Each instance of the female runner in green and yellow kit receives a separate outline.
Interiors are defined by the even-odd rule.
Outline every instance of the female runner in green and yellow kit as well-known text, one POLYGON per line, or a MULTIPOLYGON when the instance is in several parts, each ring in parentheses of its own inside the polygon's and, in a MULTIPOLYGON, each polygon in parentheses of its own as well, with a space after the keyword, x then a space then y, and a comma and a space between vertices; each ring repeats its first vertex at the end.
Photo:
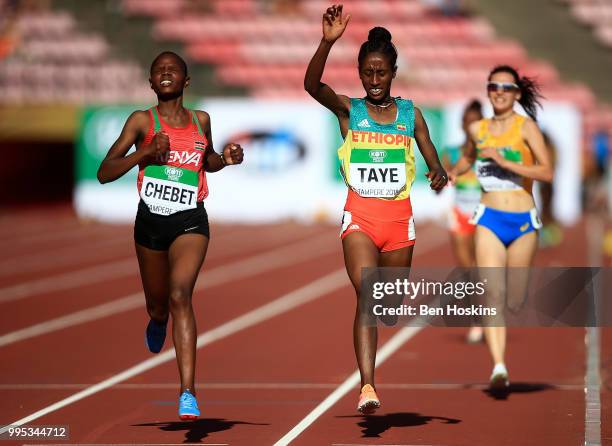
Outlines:
MULTIPOLYGON (((494 111, 494 117, 475 122, 469 127, 470 138, 466 151, 450 173, 451 180, 464 173, 475 163, 477 175, 483 190, 481 202, 472 220, 477 226, 475 236, 476 258, 477 266, 496 278, 488 293, 488 303, 502 309, 506 301, 509 308, 518 308, 524 297, 527 285, 528 271, 537 247, 537 229, 541 228, 532 193, 533 180, 552 182, 553 171, 542 134, 535 121, 539 96, 539 91, 531 79, 521 76, 510 66, 498 66, 491 71, 487 86, 488 96, 494 111), (514 105, 518 100, 529 116, 525 117, 514 112, 514 105)), ((504 359, 506 335, 506 326, 485 326, 485 336, 494 364, 490 380, 492 389, 503 389, 510 385, 504 359)))

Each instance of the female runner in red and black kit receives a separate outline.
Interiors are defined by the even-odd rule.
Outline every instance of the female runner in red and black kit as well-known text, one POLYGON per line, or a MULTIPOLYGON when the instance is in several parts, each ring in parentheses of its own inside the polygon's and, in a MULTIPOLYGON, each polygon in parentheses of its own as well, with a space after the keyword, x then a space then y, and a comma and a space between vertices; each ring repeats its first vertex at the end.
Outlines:
MULTIPOLYGON (((427 175, 432 189, 439 190, 447 184, 447 177, 431 141, 426 123, 419 109, 413 106, 412 101, 390 97, 392 80, 396 74, 397 51, 391 42, 392 36, 386 29, 378 27, 371 30, 367 41, 361 46, 358 57, 358 73, 366 94, 365 98, 351 98, 338 94, 321 80, 326 61, 333 44, 344 32, 351 16, 342 16, 342 5, 333 5, 323 16, 323 37, 306 71, 304 85, 309 94, 336 115, 345 142, 339 151, 343 174, 349 187, 343 220, 342 241, 346 270, 359 297, 362 267, 410 267, 415 237, 409 193, 415 173, 413 149, 415 138, 430 170, 427 175)), ((359 298, 353 328, 355 352, 361 376, 361 391, 357 408, 361 413, 370 413, 381 405, 374 387, 374 374, 377 339, 377 328, 368 326, 360 319, 362 302, 359 298)))
POLYGON ((242 163, 243 149, 237 144, 226 144, 221 155, 215 152, 212 145, 210 117, 206 112, 189 110, 183 107, 183 90, 189 85, 186 62, 173 52, 163 52, 153 60, 150 72, 150 84, 158 98, 158 105, 146 111, 135 111, 128 119, 117 141, 113 144, 98 170, 98 178, 101 184, 116 180, 135 166, 139 165, 138 190, 141 198, 135 222, 134 233, 135 244, 150 321, 146 329, 145 342, 150 352, 157 353, 163 348, 169 314, 173 320, 173 337, 180 377, 179 415, 181 419, 196 419, 200 414, 195 395, 194 380, 197 330, 192 305, 192 292, 206 253, 209 241, 209 224, 203 201, 208 194, 205 172, 215 172, 229 165, 242 163), (132 145, 136 145, 136 151, 127 155, 132 145))

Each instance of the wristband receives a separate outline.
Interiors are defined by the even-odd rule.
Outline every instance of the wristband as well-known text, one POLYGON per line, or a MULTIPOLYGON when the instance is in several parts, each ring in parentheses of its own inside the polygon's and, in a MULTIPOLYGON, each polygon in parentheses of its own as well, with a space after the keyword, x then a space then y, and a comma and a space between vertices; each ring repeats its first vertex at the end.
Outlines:
POLYGON ((223 153, 221 154, 220 155, 220 156, 222 164, 224 167, 228 165, 224 157, 223 153))

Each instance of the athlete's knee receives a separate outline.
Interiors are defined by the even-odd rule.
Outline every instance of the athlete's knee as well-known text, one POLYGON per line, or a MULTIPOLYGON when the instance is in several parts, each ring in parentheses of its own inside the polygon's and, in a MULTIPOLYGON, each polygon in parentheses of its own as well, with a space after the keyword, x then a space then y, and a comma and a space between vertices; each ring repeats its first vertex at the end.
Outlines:
POLYGON ((191 305, 191 288, 184 286, 173 286, 170 291, 170 306, 173 308, 179 308, 191 305))
POLYGON ((523 309, 523 305, 526 297, 526 293, 518 293, 514 292, 514 293, 508 295, 507 302, 507 309, 513 313, 519 313, 523 309))
POLYGON ((163 321, 168 318, 169 308, 168 304, 164 303, 148 301, 146 306, 147 312, 151 318, 157 321, 163 321))
POLYGON ((347 268, 347 272, 350 280, 356 293, 356 294, 358 298, 361 291, 361 268, 347 268))

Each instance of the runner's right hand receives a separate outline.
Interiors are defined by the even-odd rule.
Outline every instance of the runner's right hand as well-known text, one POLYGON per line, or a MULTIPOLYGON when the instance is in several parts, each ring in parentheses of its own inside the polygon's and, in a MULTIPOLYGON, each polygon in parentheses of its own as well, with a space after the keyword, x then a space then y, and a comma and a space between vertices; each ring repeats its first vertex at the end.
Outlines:
POLYGON ((326 42, 333 43, 343 34, 350 19, 350 15, 343 16, 342 14, 343 4, 333 5, 327 9, 322 21, 323 29, 323 37, 326 42))
POLYGON ((169 137, 166 133, 162 131, 155 134, 150 144, 146 148, 148 157, 150 158, 152 162, 158 164, 162 164, 165 160, 170 147, 169 137))

